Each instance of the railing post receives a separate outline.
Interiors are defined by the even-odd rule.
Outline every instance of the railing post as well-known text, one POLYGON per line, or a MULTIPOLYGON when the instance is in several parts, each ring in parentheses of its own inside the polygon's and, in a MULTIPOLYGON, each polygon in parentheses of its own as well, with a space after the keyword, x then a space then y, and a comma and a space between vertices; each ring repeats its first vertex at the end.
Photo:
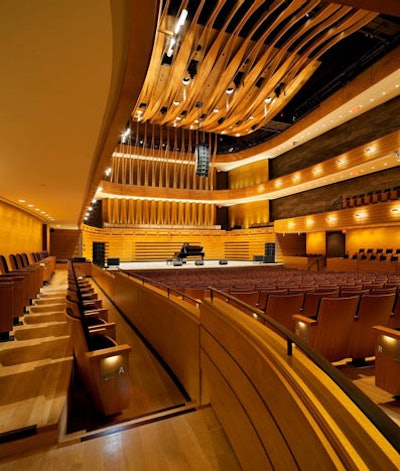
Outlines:
POLYGON ((287 352, 288 356, 292 356, 293 351, 292 346, 292 341, 289 339, 287 339, 287 352))

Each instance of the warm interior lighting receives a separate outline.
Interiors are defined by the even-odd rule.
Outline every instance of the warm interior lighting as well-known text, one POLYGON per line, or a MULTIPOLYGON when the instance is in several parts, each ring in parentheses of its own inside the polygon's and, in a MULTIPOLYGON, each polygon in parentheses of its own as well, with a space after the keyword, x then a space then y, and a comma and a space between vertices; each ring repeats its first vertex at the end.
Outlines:
POLYGON ((100 367, 101 377, 102 381, 108 381, 116 378, 120 376, 125 376, 127 373, 123 355, 115 355, 110 357, 104 358, 100 361, 100 367))
POLYGON ((398 340, 392 337, 387 336, 383 335, 384 336, 381 336, 382 341, 388 345, 392 346, 398 344, 399 342, 398 340))
POLYGON ((317 176, 318 174, 319 176, 322 172, 322 168, 321 166, 317 166, 313 168, 312 173, 317 176))
POLYGON ((170 40, 169 47, 166 54, 167 54, 168 57, 171 57, 173 53, 174 47, 176 43, 176 39, 173 37, 171 37, 170 40))
POLYGON ((295 173, 297 174, 293 175, 292 179, 295 183, 296 182, 300 180, 300 175, 299 173, 295 173))
POLYGON ((174 32, 177 35, 184 24, 188 15, 188 10, 184 9, 183 9, 181 13, 177 23, 175 27, 174 32))
POLYGON ((308 338, 308 327, 305 323, 300 321, 296 321, 296 325, 295 330, 296 335, 305 340, 308 338))
POLYGON ((336 223, 337 221, 337 217, 335 216, 331 216, 333 215, 326 217, 326 221, 330 223, 336 223))

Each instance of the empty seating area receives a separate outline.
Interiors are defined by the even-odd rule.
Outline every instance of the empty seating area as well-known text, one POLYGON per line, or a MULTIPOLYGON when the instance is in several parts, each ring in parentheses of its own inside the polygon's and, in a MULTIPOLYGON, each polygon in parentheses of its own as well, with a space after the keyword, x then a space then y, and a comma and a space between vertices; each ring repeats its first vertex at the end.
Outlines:
POLYGON ((291 294, 313 292, 320 293, 333 292, 343 296, 351 294, 377 294, 381 290, 393 290, 397 292, 400 288, 400 273, 392 273, 325 272, 317 272, 279 267, 262 266, 258 265, 238 268, 228 267, 223 269, 213 268, 204 268, 193 270, 125 270, 129 275, 137 277, 146 282, 156 285, 177 290, 200 299, 208 295, 210 286, 239 298, 251 305, 265 311, 269 294, 291 294))
MULTIPOLYGON (((372 326, 380 325, 388 327, 400 326, 400 274, 392 273, 362 273, 314 272, 276 267, 258 267, 253 267, 175 271, 163 270, 137 273, 131 271, 130 275, 137 276, 146 282, 170 288, 201 300, 210 295, 210 286, 239 300, 254 308, 264 311, 265 316, 272 318, 297 335, 331 362, 335 362, 349 358, 356 365, 366 364, 364 359, 375 356, 375 339, 372 326)), ((245 310, 248 314, 252 314, 251 309, 245 310)))
POLYGON ((400 186, 396 186, 392 188, 382 189, 356 195, 346 196, 342 197, 342 209, 351 208, 382 202, 391 201, 400 199, 400 186))
POLYGON ((13 340, 12 332, 13 328, 20 323, 20 319, 29 308, 40 293, 41 289, 50 279, 54 271, 55 263, 55 257, 49 257, 47 253, 43 252, 30 259, 26 253, 18 254, 11 254, 8 258, 0 254, 0 341, 13 340))
MULTIPOLYGON (((65 318, 65 289, 52 285, 54 270, 54 259, 45 255, 36 261, 28 258, 29 264, 21 268, 13 267, 7 257, 1 256, 0 290, 2 298, 0 302, 1 314, 1 325, 8 325, 3 329, 0 347, 0 380, 2 393, 0 397, 0 457, 13 453, 35 449, 41 446, 58 443, 59 427, 66 406, 73 362, 67 324, 65 318), (48 271, 46 284, 41 276, 45 267, 48 271)), ((20 257, 15 257, 15 261, 22 261, 20 257)))
POLYGON ((351 256, 352 259, 363 260, 371 260, 388 261, 395 262, 399 261, 400 253, 400 248, 361 248, 351 256))

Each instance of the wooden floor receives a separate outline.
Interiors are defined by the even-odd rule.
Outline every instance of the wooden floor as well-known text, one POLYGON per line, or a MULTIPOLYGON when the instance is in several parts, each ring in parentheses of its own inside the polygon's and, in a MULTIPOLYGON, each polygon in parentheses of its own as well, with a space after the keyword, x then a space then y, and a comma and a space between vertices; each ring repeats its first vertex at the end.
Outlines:
MULTIPOLYGON (((79 378, 75 377, 69 396, 69 412, 59 435, 59 444, 32 452, 23 452, 0 461, 0 470, 88 470, 175 470, 224 470, 235 471, 241 469, 221 427, 211 408, 195 410, 186 394, 179 387, 155 356, 101 291, 94 285, 103 301, 103 305, 109 309, 109 320, 117 323, 117 339, 119 343, 129 343, 132 347, 130 362, 131 396, 130 407, 121 414, 107 419, 95 413, 79 382, 79 378)), ((31 342, 40 335, 42 324, 48 321, 58 328, 63 307, 61 292, 66 289, 66 270, 57 270, 49 285, 44 288, 40 297, 24 320, 24 325, 15 329, 15 337, 22 342, 31 342)), ((378 404, 400 425, 400 403, 387 393, 374 386, 373 362, 367 366, 357 368, 344 361, 336 366, 357 384, 372 400, 378 404)), ((0 360, 4 348, 18 342, 0 343, 0 360)))

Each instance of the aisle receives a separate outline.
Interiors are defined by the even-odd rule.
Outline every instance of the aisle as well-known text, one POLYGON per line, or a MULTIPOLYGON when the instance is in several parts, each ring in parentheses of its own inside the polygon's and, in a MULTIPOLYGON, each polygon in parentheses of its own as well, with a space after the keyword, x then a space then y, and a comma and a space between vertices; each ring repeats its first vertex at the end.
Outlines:
POLYGON ((109 322, 115 322, 117 326, 117 331, 116 339, 119 344, 128 344, 133 347, 129 357, 130 403, 128 410, 124 410, 119 414, 108 417, 104 417, 95 411, 81 384, 79 376, 75 375, 74 381, 71 391, 67 433, 75 433, 79 431, 92 432, 105 427, 120 425, 125 422, 139 420, 149 416, 171 414, 177 409, 192 408, 190 400, 184 392, 178 386, 160 362, 140 338, 97 285, 91 280, 92 285, 102 301, 103 306, 107 308, 109 322))

